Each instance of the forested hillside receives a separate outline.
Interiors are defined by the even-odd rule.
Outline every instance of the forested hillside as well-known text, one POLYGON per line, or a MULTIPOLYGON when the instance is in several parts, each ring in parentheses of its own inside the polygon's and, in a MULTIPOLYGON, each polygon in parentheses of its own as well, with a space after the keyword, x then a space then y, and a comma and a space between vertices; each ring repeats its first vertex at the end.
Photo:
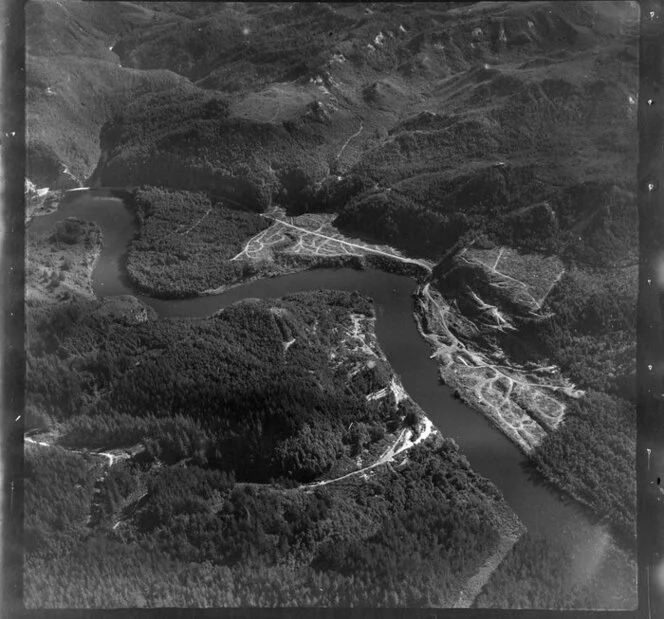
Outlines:
POLYGON ((325 142, 315 126, 284 127, 237 118, 228 118, 228 103, 224 100, 202 92, 173 101, 173 92, 156 96, 149 95, 134 102, 110 124, 105 125, 101 135, 104 156, 98 172, 92 180, 110 186, 148 184, 183 189, 207 191, 213 195, 230 199, 239 207, 256 211, 266 210, 278 190, 294 193, 326 176, 328 169, 325 160, 320 158, 317 151, 325 142))
MULTIPOLYGON (((114 322, 96 312, 74 312, 71 305, 40 319, 31 336, 28 372, 30 409, 42 411, 42 430, 50 430, 62 447, 85 450, 73 454, 55 446, 28 445, 26 480, 26 598, 28 606, 209 604, 388 605, 450 605, 473 570, 496 546, 500 524, 492 505, 501 498, 494 486, 474 473, 453 442, 437 436, 387 466, 320 487, 300 485, 345 474, 376 457, 407 428, 417 426, 420 413, 410 400, 397 404, 392 396, 368 402, 364 394, 386 387, 392 375, 388 363, 350 346, 347 333, 354 320, 369 320, 374 313, 370 302, 359 295, 329 291, 294 295, 274 302, 245 300, 208 319, 147 320, 131 325, 114 322), (124 449, 139 443, 145 447, 109 470, 89 448, 124 449), (122 565, 140 550, 146 557, 129 586, 122 565), (188 591, 167 591, 164 584, 172 578, 189 579, 208 574, 188 591), (54 324, 64 324, 52 338, 54 324)), ((373 347, 370 330, 362 340, 373 347)))
POLYGON ((199 106, 183 111, 183 104, 165 96, 139 99, 101 134, 107 161, 100 171, 102 181, 112 185, 122 180, 228 192, 231 197, 243 180, 252 187, 242 203, 261 210, 273 199, 295 207, 303 190, 309 210, 334 203, 341 214, 339 225, 423 255, 439 258, 457 238, 484 232, 495 241, 533 251, 564 251, 575 259, 594 260, 578 241, 579 232, 588 230, 584 240, 609 227, 622 244, 634 241, 633 163, 635 159, 636 41, 630 5, 569 3, 561 5, 506 3, 490 7, 423 4, 397 11, 383 3, 362 12, 356 5, 283 5, 245 5, 217 10, 211 19, 185 10, 161 29, 130 34, 116 47, 130 67, 173 70, 206 87, 208 94, 195 97, 221 96, 226 104, 212 115, 199 106), (317 185, 340 168, 344 171, 344 183, 317 185), (222 75, 242 76, 242 84, 230 84, 222 75), (344 193, 345 201, 329 198, 330 191, 344 193), (176 47, 180 55, 166 53, 176 47))
POLYGON ((546 200, 564 232, 597 210, 583 198, 590 192, 632 190, 629 162, 635 155, 636 56, 633 15, 629 4, 595 3, 470 5, 422 4, 413 7, 376 4, 372 10, 351 4, 253 4, 186 7, 166 3, 126 4, 110 18, 70 0, 59 8, 34 0, 28 35, 32 79, 30 91, 35 161, 72 154, 65 162, 74 171, 94 164, 39 130, 45 113, 71 116, 75 106, 83 106, 84 126, 97 133, 109 121, 101 136, 102 165, 96 177, 106 184, 152 184, 235 193, 242 202, 261 210, 285 188, 291 198, 341 169, 348 175, 393 191, 381 194, 381 206, 361 191, 344 209, 340 224, 436 257, 457 234, 486 228, 502 242, 516 242, 537 250, 551 249, 551 237, 512 239, 526 223, 537 223, 537 209, 520 211, 546 200), (97 102, 73 101, 84 86, 61 92, 38 76, 58 69, 74 53, 79 62, 95 63, 97 102), (43 13, 52 21, 74 14, 82 33, 65 29, 51 42, 39 29, 36 18, 43 13), (95 42, 81 33, 99 34, 95 42))
POLYGON ((617 608, 625 602, 621 598, 621 592, 616 590, 608 592, 610 582, 617 577, 622 582, 631 581, 633 587, 635 574, 624 572, 618 575, 607 573, 603 567, 593 572, 590 577, 581 577, 570 570, 571 559, 569 553, 544 539, 525 536, 515 546, 511 555, 504 561, 475 601, 473 608, 490 608, 513 609, 538 607, 551 609, 570 610, 576 608, 590 609, 600 607, 602 603, 598 591, 603 596, 611 595, 613 603, 617 608))
POLYGON ((117 39, 134 28, 144 28, 149 25, 158 26, 166 17, 145 7, 130 3, 91 3, 69 0, 54 2, 47 0, 30 0, 26 5, 26 52, 27 177, 37 185, 63 188, 81 186, 97 165, 100 154, 99 134, 102 125, 120 111, 128 101, 142 94, 168 90, 175 96, 192 88, 187 80, 168 70, 145 72, 123 68, 111 48, 117 39))
MULTIPOLYGON (((26 531, 26 603, 28 607, 190 606, 401 606, 448 605, 454 602, 460 584, 476 562, 495 542, 495 532, 486 524, 488 500, 480 495, 475 498, 468 488, 478 483, 448 441, 431 451, 419 450, 406 467, 393 472, 378 471, 371 482, 327 486, 308 493, 269 485, 242 485, 218 471, 190 466, 147 471, 137 464, 107 477, 96 496, 107 518, 113 514, 124 514, 121 526, 113 530, 85 529, 84 513, 63 519, 50 505, 32 503, 26 531), (137 504, 126 503, 136 484, 142 484, 149 495, 137 504)), ((63 482, 90 479, 90 464, 79 458, 73 479, 54 475, 62 469, 59 452, 28 449, 27 495, 32 497, 46 486, 72 507, 87 488, 63 482)))
MULTIPOLYGON (((637 245, 615 242, 609 247, 610 233, 605 226, 586 241, 579 240, 577 246, 589 259, 587 263, 572 260, 566 252, 544 258, 541 254, 519 253, 487 241, 480 241, 442 261, 436 269, 433 282, 449 298, 453 298, 461 318, 472 322, 472 329, 460 327, 458 322, 452 326, 457 335, 478 350, 499 350, 509 362, 530 369, 525 375, 530 382, 534 367, 560 369, 584 395, 578 399, 558 398, 566 408, 564 420, 555 431, 549 432, 530 458, 539 472, 611 522, 615 529, 628 544, 633 544, 636 531, 635 503, 636 401, 635 367, 636 347, 637 245)), ((631 227, 620 230, 622 234, 636 234, 631 227)))
POLYGON ((232 262, 232 257, 239 253, 247 240, 268 227, 269 221, 253 213, 229 208, 222 202, 212 202, 206 193, 171 191, 155 188, 137 189, 129 200, 136 213, 139 224, 138 237, 132 244, 127 258, 127 273, 136 288, 153 296, 194 296, 201 291, 239 282, 250 273, 243 262, 232 262))
MULTIPOLYGON (((33 202, 25 221, 56 208, 64 190, 85 186, 114 188, 137 218, 111 268, 138 294, 165 299, 211 294, 250 280, 324 265, 385 268, 418 278, 414 318, 432 350, 440 379, 523 449, 528 474, 584 505, 585 515, 607 524, 606 540, 630 552, 635 540, 635 368, 638 249, 636 192, 639 6, 630 2, 129 2, 29 0, 26 4, 26 184, 33 202)), ((27 233, 26 302, 25 601, 29 607, 308 605, 313 606, 455 606, 472 580, 477 606, 583 606, 607 598, 601 568, 591 584, 578 585, 564 573, 570 554, 528 534, 509 551, 524 530, 495 487, 475 473, 454 442, 441 436, 406 393, 377 344, 373 302, 357 293, 321 291, 268 300, 246 299, 204 319, 161 318, 136 296, 96 298, 92 272, 113 238, 88 220, 66 219, 44 234, 27 233)))

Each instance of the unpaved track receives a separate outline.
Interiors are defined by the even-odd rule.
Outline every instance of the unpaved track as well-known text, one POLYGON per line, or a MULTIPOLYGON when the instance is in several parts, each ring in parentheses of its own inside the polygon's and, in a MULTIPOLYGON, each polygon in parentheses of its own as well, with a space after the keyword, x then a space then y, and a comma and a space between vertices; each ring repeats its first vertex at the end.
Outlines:
POLYGON ((350 142, 355 138, 360 135, 363 130, 363 122, 364 121, 360 120, 360 126, 357 132, 350 136, 342 146, 336 157, 337 161, 339 161, 344 151, 350 142))
POLYGON ((270 123, 274 122, 277 116, 281 110, 281 101, 279 101, 276 109, 273 115, 272 116, 268 121, 270 123))
POLYGON ((186 235, 187 235, 194 229, 203 222, 203 220, 212 212, 211 208, 206 211, 206 212, 201 218, 181 234, 186 235))
POLYGON ((360 475, 368 471, 381 465, 391 463, 396 456, 425 441, 428 437, 437 432, 432 423, 428 418, 425 417, 421 420, 424 426, 421 432, 414 441, 411 438, 412 432, 408 429, 403 429, 395 441, 376 461, 369 465, 336 478, 305 485, 299 487, 302 489, 322 486, 340 481, 356 475, 360 475))
MULTIPOLYGON (((60 447, 70 453, 75 453, 83 455, 99 456, 108 460, 109 468, 121 460, 128 459, 132 456, 125 452, 118 453, 87 451, 73 449, 69 449, 65 447, 60 447)), ((36 441, 30 437, 24 437, 24 442, 33 445, 37 445, 43 447, 53 447, 54 444, 41 441, 36 441)))
POLYGON ((415 264, 424 268, 429 272, 432 270, 430 265, 423 261, 412 259, 397 255, 377 249, 329 236, 316 231, 309 230, 268 215, 262 213, 262 216, 282 225, 299 231, 305 234, 315 236, 364 251, 378 254, 386 256, 408 264, 415 264))
MULTIPOLYGON (((539 311, 550 293, 565 273, 565 268, 562 269, 553 281, 546 292, 539 301, 530 293, 530 287, 524 282, 508 275, 498 270, 498 265, 503 254, 505 248, 501 247, 493 265, 490 266, 480 261, 473 259, 469 260, 464 257, 463 260, 470 264, 479 263, 490 271, 501 277, 511 281, 523 288, 525 292, 533 302, 535 307, 535 311, 539 311)), ((467 248, 465 248, 458 256, 462 257, 467 248)), ((494 286, 502 287, 499 282, 494 286)))
POLYGON ((326 224, 322 224, 315 230, 296 225, 276 216, 262 213, 261 216, 274 222, 272 226, 262 231, 247 241, 242 250, 229 260, 235 261, 245 256, 249 259, 258 259, 263 251, 289 240, 285 230, 290 229, 298 232, 299 236, 295 244, 288 248, 288 253, 323 257, 328 256, 347 255, 359 257, 367 253, 371 253, 385 256, 407 264, 413 264, 424 268, 429 274, 432 270, 432 266, 427 261, 409 258, 363 244, 356 243, 320 232, 326 224), (317 239, 322 239, 322 243, 317 245, 313 242, 317 239), (335 251, 335 244, 339 249, 335 251))
POLYGON ((460 380, 463 387, 461 391, 468 397, 511 439, 528 455, 539 444, 549 430, 555 429, 562 420, 566 411, 566 404, 553 398, 545 393, 561 391, 570 397, 580 397, 583 393, 569 384, 530 383, 524 378, 518 377, 518 370, 514 369, 507 373, 500 370, 500 365, 488 363, 481 353, 468 349, 452 332, 447 323, 447 313, 451 310, 440 305, 431 293, 430 285, 426 284, 420 290, 422 307, 430 306, 427 312, 433 312, 433 319, 437 326, 425 334, 419 320, 421 334, 437 348, 431 357, 439 358, 443 371, 449 372, 451 364, 464 364, 455 369, 452 381, 460 380), (496 387, 497 380, 505 387, 504 391, 496 387), (528 407, 524 408, 524 400, 528 400, 528 407), (515 386, 520 392, 515 393, 515 386))

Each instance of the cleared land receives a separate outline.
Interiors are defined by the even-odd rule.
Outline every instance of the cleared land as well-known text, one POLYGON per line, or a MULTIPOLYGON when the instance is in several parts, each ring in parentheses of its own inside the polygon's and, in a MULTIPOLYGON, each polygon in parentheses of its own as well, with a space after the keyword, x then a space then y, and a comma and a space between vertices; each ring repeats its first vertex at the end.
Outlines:
POLYGON ((300 256, 325 257, 364 256, 371 254, 381 255, 404 263, 418 265, 430 272, 434 264, 426 260, 408 258, 396 250, 386 245, 375 245, 345 236, 332 225, 336 215, 330 214, 307 214, 296 217, 287 217, 283 209, 276 209, 270 213, 262 216, 273 221, 272 225, 248 241, 243 250, 233 257, 232 261, 243 259, 249 261, 272 260, 279 254, 286 254, 300 256))
POLYGON ((523 368, 513 364, 499 364, 491 360, 488 354, 471 349, 455 335, 449 325, 457 319, 454 309, 427 283, 417 293, 417 311, 416 315, 421 333, 434 347, 433 357, 439 362, 441 378, 445 383, 458 390, 460 396, 486 415, 526 453, 530 454, 540 444, 547 432, 555 430, 563 419, 566 408, 565 398, 579 398, 584 394, 562 376, 555 366, 523 368))
POLYGON ((539 311, 553 288, 565 272, 562 262, 557 256, 544 257, 540 255, 530 254, 523 254, 509 247, 498 247, 487 250, 482 250, 470 247, 460 255, 461 259, 470 264, 479 264, 486 268, 496 279, 494 286, 501 288, 511 288, 519 300, 531 307, 532 311, 539 311))

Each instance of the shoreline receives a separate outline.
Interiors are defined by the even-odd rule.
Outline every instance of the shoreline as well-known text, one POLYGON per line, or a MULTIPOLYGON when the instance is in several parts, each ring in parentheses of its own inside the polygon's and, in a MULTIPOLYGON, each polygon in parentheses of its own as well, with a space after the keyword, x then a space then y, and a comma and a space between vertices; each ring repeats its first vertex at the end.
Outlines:
MULTIPOLYGON (((420 334, 432 348, 431 358, 437 361, 440 382, 454 392, 456 397, 467 406, 478 412, 511 441, 527 459, 529 465, 548 489, 555 494, 563 502, 577 507, 588 520, 596 523, 605 522, 617 547, 629 557, 631 561, 635 561, 635 548, 634 539, 629 540, 604 516, 598 513, 589 501, 567 486, 558 472, 541 467, 535 456, 537 445, 531 446, 491 407, 491 403, 478 399, 471 386, 458 377, 452 355, 447 351, 441 353, 441 348, 452 348, 441 341, 441 336, 434 331, 429 332, 426 330, 432 316, 426 302, 422 297, 422 287, 415 292, 416 306, 413 314, 420 334), (440 360, 444 353, 447 363, 440 360)), ((549 431, 555 433, 555 429, 549 431)))
POLYGON ((211 288, 200 290, 188 295, 182 295, 163 293, 155 290, 134 280, 128 271, 126 276, 137 293, 161 300, 173 300, 192 299, 217 295, 262 279, 276 278, 319 269, 352 269, 357 270, 374 269, 411 278, 417 284, 421 283, 422 277, 428 275, 424 268, 417 265, 407 265, 397 258, 367 255, 359 256, 306 256, 291 254, 282 254, 277 259, 270 263, 271 267, 241 280, 211 288), (287 260, 278 260, 283 257, 287 260))
POLYGON ((97 299, 98 298, 93 289, 93 274, 100 257, 103 250, 103 234, 100 227, 95 222, 96 236, 94 250, 92 254, 92 259, 88 261, 87 270, 87 287, 92 298, 97 299))
POLYGON ((469 388, 463 381, 454 379, 446 370, 453 365, 453 361, 443 366, 440 360, 440 350, 441 344, 435 334, 426 332, 423 323, 423 317, 421 313, 425 314, 424 319, 428 318, 426 311, 418 297, 418 305, 413 314, 419 332, 422 338, 426 340, 434 351, 431 356, 438 364, 438 373, 440 382, 453 391, 458 399, 471 408, 478 411, 489 420, 494 427, 509 438, 520 450, 523 454, 529 457, 534 449, 510 426, 503 421, 501 417, 477 399, 469 388))
POLYGON ((31 195, 26 193, 25 198, 25 214, 24 221, 26 230, 33 220, 38 217, 49 215, 57 211, 61 200, 64 195, 62 191, 49 189, 43 196, 33 194, 31 195))
MULTIPOLYGON (((342 474, 339 479, 324 480, 296 488, 288 488, 287 492, 312 488, 356 476, 360 480, 372 469, 384 469, 392 464, 396 469, 407 465, 410 449, 424 448, 431 454, 445 440, 453 440, 443 436, 423 410, 405 389, 398 374, 391 365, 379 342, 375 331, 376 317, 375 309, 371 315, 350 315, 354 328, 348 329, 341 343, 348 351, 350 344, 348 338, 355 344, 357 350, 364 350, 368 359, 375 357, 386 363, 390 369, 390 375, 384 388, 386 392, 385 397, 394 398, 394 407, 401 401, 408 401, 417 413, 416 429, 405 427, 396 432, 396 440, 392 441, 385 452, 368 466, 342 474)), ((475 482, 467 488, 470 500, 477 500, 487 507, 488 517, 482 521, 495 530, 498 538, 495 545, 473 565, 471 576, 462 578, 448 607, 461 608, 470 607, 481 590, 526 529, 492 481, 476 473, 466 460, 461 469, 450 467, 450 471, 467 469, 474 473, 494 491, 487 491, 475 482), (458 596, 458 602, 453 603, 458 596)), ((104 447, 88 452, 84 446, 71 447, 56 445, 72 453, 89 453, 93 456, 103 457, 108 460, 106 470, 120 459, 134 457, 125 449, 104 447)), ((34 443, 41 444, 38 437, 25 440, 26 445, 34 443)), ((52 442, 43 446, 55 446, 52 442)))
POLYGON ((437 360, 440 381, 453 390, 462 402, 481 413, 516 445, 529 458, 549 432, 554 432, 557 426, 564 418, 566 404, 564 400, 548 396, 543 390, 562 391, 567 397, 571 397, 565 384, 544 385, 520 376, 517 370, 507 372, 495 369, 504 366, 485 362, 485 353, 475 350, 458 339, 446 323, 444 317, 433 312, 430 305, 436 303, 426 285, 416 290, 414 315, 420 335, 429 343, 432 349, 431 357, 437 360), (546 415, 536 408, 537 401, 523 403, 524 395, 518 400, 514 400, 516 391, 526 391, 525 396, 544 398, 558 406, 558 416, 552 421, 542 422, 546 415), (508 383, 503 392, 495 389, 495 384, 499 381, 508 383), (481 376, 472 376, 461 374, 475 369, 481 376), (494 391, 487 396, 482 392, 487 384, 494 391), (493 396, 502 395, 503 401, 497 404, 493 396), (493 372, 493 376, 482 376, 485 371, 493 372), (457 342, 446 342, 446 337, 457 342), (439 332, 436 327, 440 327, 444 332, 439 332), (455 352, 460 359, 455 358, 455 352))
MULTIPOLYGON (((483 479, 489 483, 496 491, 498 498, 490 497, 479 488, 473 486, 473 491, 482 503, 489 506, 493 518, 492 523, 498 533, 499 539, 496 547, 478 567, 461 588, 458 599, 452 608, 470 608, 483 588, 521 537, 527 533, 527 528, 506 501, 502 493, 491 480, 477 473, 483 479)), ((401 393, 401 399, 409 402, 418 413, 418 431, 423 423, 424 428, 414 441, 411 435, 406 440, 412 442, 411 448, 418 445, 429 448, 445 438, 435 425, 404 387, 398 374, 394 370, 389 381, 393 396, 397 399, 397 393, 401 393)), ((366 321, 371 327, 368 333, 371 338, 370 346, 381 360, 390 363, 378 341, 375 331, 375 316, 366 321)), ((403 453, 407 460, 407 449, 395 452, 395 456, 403 453)), ((468 467, 474 471, 472 464, 468 463, 468 467)))
MULTIPOLYGON (((345 254, 331 255, 303 254, 280 252, 262 270, 259 265, 257 273, 233 282, 184 294, 171 290, 161 291, 147 283, 137 281, 127 268, 126 262, 130 250, 131 240, 127 244, 124 254, 120 258, 124 258, 124 273, 133 289, 130 294, 140 294, 160 300, 178 300, 217 295, 261 279, 279 277, 322 268, 348 268, 360 270, 371 268, 410 277, 419 285, 431 274, 431 267, 409 258, 380 252, 374 252, 369 249, 362 255, 345 254)), ((26 217, 26 228, 34 217, 50 215, 58 211, 62 201, 69 192, 79 192, 103 189, 112 193, 116 188, 92 188, 81 187, 70 190, 48 193, 54 197, 49 204, 48 210, 41 211, 43 202, 26 217)), ((129 209, 130 205, 125 198, 119 198, 129 209)), ((75 217, 87 222, 97 223, 84 217, 75 217)), ((100 238, 103 242, 103 232, 99 229, 100 238)), ((92 198, 99 197, 92 194, 92 198)))
MULTIPOLYGON (((416 265, 402 263, 398 258, 370 255, 328 257, 312 256, 293 256, 294 260, 276 261, 271 265, 276 268, 272 271, 257 273, 238 282, 199 292, 190 298, 216 295, 261 279, 279 277, 319 268, 353 268, 357 269, 372 268, 403 275, 413 279, 415 284, 415 295, 418 301, 412 313, 417 325, 420 336, 424 338, 436 352, 442 344, 436 334, 425 331, 430 318, 421 298, 424 270, 416 265)), ((505 429, 497 415, 486 414, 483 404, 472 397, 472 391, 464 395, 465 387, 462 381, 454 382, 449 380, 443 371, 444 368, 439 368, 440 377, 449 389, 458 389, 465 404, 486 416, 497 429, 507 435, 528 458, 533 451, 528 450, 526 443, 518 439, 519 435, 513 431, 511 436, 505 429)), ((536 466, 537 472, 556 494, 568 500, 570 499, 588 509, 592 516, 597 517, 590 505, 560 484, 557 476, 547 473, 536 466)), ((85 274, 92 299, 101 299, 91 290, 93 273, 100 257, 103 245, 103 235, 98 225, 94 224, 99 231, 98 239, 92 259, 85 267, 85 274)), ((136 295, 143 292, 135 289, 132 297, 143 303, 136 295)), ((135 283, 130 279, 131 286, 135 288, 135 283)), ((508 541, 504 540, 500 543, 506 545, 508 541)), ((53 297, 52 302, 60 302, 53 297)), ((147 296, 153 296, 148 291, 147 296)))

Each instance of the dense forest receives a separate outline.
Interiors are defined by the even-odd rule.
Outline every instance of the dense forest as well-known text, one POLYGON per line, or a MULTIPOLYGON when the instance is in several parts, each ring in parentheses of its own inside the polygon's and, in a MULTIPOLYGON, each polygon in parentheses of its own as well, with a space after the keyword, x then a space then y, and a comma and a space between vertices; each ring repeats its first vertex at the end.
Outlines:
POLYGON ((380 455, 404 427, 417 425, 420 412, 409 400, 397 405, 392 396, 368 402, 364 395, 387 386, 392 375, 388 363, 380 359, 367 365, 367 355, 344 344, 351 313, 369 319, 374 315, 370 301, 358 294, 326 291, 289 296, 277 301, 246 300, 206 319, 149 320, 133 325, 111 322, 102 314, 69 305, 37 317, 28 351, 29 409, 40 412, 41 427, 56 432, 60 446, 84 451, 72 454, 59 447, 29 447, 25 494, 32 513, 27 530, 26 586, 28 605, 74 605, 86 590, 85 604, 102 605, 131 599, 138 605, 162 605, 184 593, 153 588, 154 576, 137 567, 137 584, 127 588, 120 564, 140 551, 147 554, 146 566, 165 561, 156 573, 188 583, 193 573, 210 575, 191 588, 187 604, 254 604, 451 605, 461 586, 497 543, 497 525, 491 504, 501 498, 496 488, 473 472, 453 442, 439 438, 408 452, 408 458, 374 470, 367 479, 355 477, 317 488, 299 486, 347 472, 380 455), (128 448, 140 444, 133 457, 107 468, 90 449, 128 448), (212 584, 213 575, 222 575, 228 590, 212 584), (65 573, 73 583, 86 579, 86 587, 63 584, 65 573))
POLYGON ((584 587, 570 572, 569 567, 571 560, 561 548, 551 546, 547 540, 534 538, 527 534, 515 546, 511 552, 496 571, 475 601, 474 608, 531 608, 535 607, 553 609, 578 608, 578 602, 584 587))
POLYGON ((553 312, 553 317, 538 328, 524 329, 521 337, 536 345, 587 393, 584 397, 569 404, 565 420, 557 432, 550 434, 535 453, 534 462, 539 469, 575 496, 592 506, 597 513, 607 515, 624 539, 632 541, 635 537, 636 465, 635 353, 636 337, 636 272, 631 268, 625 271, 614 271, 613 281, 604 283, 605 272, 593 278, 575 272, 564 276, 547 301, 545 310, 553 312))
POLYGON ((544 310, 553 314, 549 320, 537 325, 524 326, 521 338, 537 344, 542 354, 555 360, 567 374, 584 387, 588 387, 630 400, 635 400, 635 380, 634 349, 636 342, 636 305, 637 273, 634 265, 624 269, 608 269, 587 273, 580 270, 575 270, 565 273, 548 298, 544 310))
POLYGON ((188 6, 161 4, 158 9, 187 19, 172 19, 171 23, 158 30, 136 31, 123 39, 116 51, 127 65, 145 69, 155 69, 166 66, 193 81, 201 80, 206 88, 232 92, 258 87, 272 81, 289 81, 305 75, 324 64, 324 52, 340 42, 340 35, 344 28, 352 26, 355 20, 329 10, 324 6, 310 6, 304 3, 297 3, 287 12, 273 6, 248 5, 217 13, 218 7, 211 3, 196 3, 188 6), (244 29, 252 35, 243 34, 244 29))
MULTIPOLYGON (((521 538, 484 587, 475 601, 473 608, 499 608, 503 609, 544 608, 553 610, 592 609, 601 607, 602 603, 598 591, 606 597, 608 585, 602 583, 617 582, 620 578, 615 574, 610 574, 606 566, 584 573, 575 573, 570 570, 571 557, 565 550, 553 545, 545 539, 526 535, 521 538)), ((613 604, 620 608, 624 603, 619 592, 613 592, 613 604)), ((621 580, 634 578, 632 574, 624 573, 621 580)), ((611 552, 610 548, 604 547, 596 552, 611 552)), ((589 556, 589 566, 592 560, 589 556)))
POLYGON ((108 186, 148 185, 207 192, 218 198, 223 198, 246 209, 261 212, 271 204, 274 198, 296 198, 298 193, 324 177, 328 170, 327 164, 317 151, 325 147, 325 141, 317 124, 305 120, 277 125, 229 116, 228 105, 224 99, 204 92, 186 93, 172 91, 138 98, 111 121, 105 124, 101 132, 102 160, 92 180, 108 186))
POLYGON ((554 314, 546 322, 522 327, 518 339, 537 354, 556 363, 586 394, 581 399, 570 402, 564 422, 557 431, 548 435, 533 457, 535 467, 563 488, 592 507, 596 513, 607 516, 624 540, 631 545, 635 538, 636 468, 636 400, 635 379, 636 313, 636 274, 633 268, 594 273, 592 277, 578 270, 565 274, 548 299, 543 310, 554 314))
MULTIPOLYGON (((290 215, 316 211, 337 212, 336 226, 351 235, 439 262, 431 282, 461 313, 469 290, 496 283, 460 277, 453 286, 438 275, 467 248, 505 248, 527 254, 524 270, 541 258, 564 266, 537 318, 518 307, 514 285, 488 296, 519 327, 515 333, 488 329, 480 320, 476 345, 500 348, 510 360, 555 363, 586 395, 569 403, 564 423, 546 437, 531 459, 533 474, 554 482, 611 524, 629 545, 634 538, 635 466, 634 362, 637 230, 635 191, 638 17, 629 3, 247 3, 95 2, 31 0, 26 9, 27 176, 37 186, 61 189, 79 185, 129 187, 140 230, 128 249, 126 271, 136 289, 156 297, 182 297, 298 266, 375 266, 421 277, 423 270, 379 256, 322 258, 281 255, 270 264, 230 259, 270 222, 260 215, 277 203, 290 215)), ((452 441, 437 436, 388 464, 338 482, 315 486, 373 461, 407 431, 417 431, 421 412, 411 400, 365 398, 389 384, 393 371, 380 355, 369 359, 349 335, 353 313, 370 335, 374 313, 369 298, 330 291, 290 296, 274 301, 245 300, 207 319, 158 319, 135 298, 99 301, 92 296, 88 269, 101 240, 96 227, 69 219, 40 243, 27 272, 35 288, 28 304, 26 431, 40 431, 50 446, 26 444, 25 599, 29 607, 308 605, 448 606, 499 541, 492 502, 501 500, 495 487, 475 474, 452 441), (89 450, 117 450, 120 460, 89 450)), ((570 557, 529 536, 520 541, 477 599, 477 607, 538 605, 564 608, 597 602, 564 571, 570 557)), ((535 268, 528 281, 551 279, 535 268)))
MULTIPOLYGON (((451 441, 441 441, 435 449, 416 449, 405 467, 377 470, 370 481, 332 485, 310 491, 286 490, 267 484, 241 484, 222 471, 190 465, 147 470, 136 464, 110 471, 94 497, 109 524, 117 518, 122 521, 117 529, 85 529, 84 513, 63 522, 45 502, 33 505, 26 532, 26 606, 58 607, 151 606, 177 605, 196 606, 276 605, 405 606, 448 605, 454 602, 460 585, 495 542, 496 531, 488 524, 490 499, 471 490, 487 485, 470 470, 451 441), (137 486, 145 487, 136 502, 128 503, 137 486), (61 543, 57 546, 43 541, 52 537, 61 543)), ((27 453, 26 495, 30 497, 46 485, 65 502, 74 498, 76 480, 49 473, 49 462, 56 473, 62 470, 61 451, 32 448, 27 453)), ((88 480, 93 466, 78 456, 76 475, 88 480)))
MULTIPOLYGON (((597 514, 607 519, 628 547, 633 547, 636 533, 636 460, 636 393, 635 389, 636 301, 637 276, 635 266, 586 270, 569 265, 549 294, 537 317, 528 310, 530 306, 519 305, 513 288, 490 281, 490 270, 482 266, 465 264, 456 255, 437 267, 434 283, 449 299, 453 292, 458 309, 479 328, 472 335, 459 333, 460 338, 472 338, 472 345, 487 351, 490 345, 497 346, 515 363, 555 364, 585 394, 579 399, 565 398, 566 412, 562 424, 547 436, 531 457, 533 468, 547 479, 590 507, 597 514), (505 333, 485 327, 470 292, 479 294, 482 299, 496 305, 519 329, 505 333)), ((540 274, 544 281, 553 281, 555 272, 547 273, 544 265, 529 275, 540 274)), ((613 258, 630 258, 616 244, 613 258)), ((515 263, 521 268, 528 264, 527 257, 520 256, 515 263)))
POLYGON ((532 458, 535 467, 548 478, 556 481, 557 485, 592 507, 595 513, 606 516, 629 547, 633 545, 636 535, 636 474, 636 413, 634 403, 601 392, 589 391, 581 401, 570 403, 564 422, 556 432, 549 434, 535 452, 532 458))
MULTIPOLYGON (((48 0, 32 0, 26 4, 26 122, 27 126, 26 161, 26 175, 39 186, 63 189, 84 185, 97 164, 100 156, 100 130, 104 123, 123 110, 127 102, 151 92, 170 91, 172 98, 195 89, 185 78, 167 70, 144 72, 122 67, 111 49, 114 42, 133 28, 146 27, 146 10, 132 3, 94 3, 65 0, 53 3, 48 0)), ((157 27, 162 20, 157 14, 151 24, 157 27)))
MULTIPOLYGON (((62 445, 117 447, 144 441, 148 456, 172 463, 190 456, 202 465, 212 465, 233 472, 239 480, 258 482, 282 478, 308 482, 328 472, 345 454, 349 458, 368 444, 381 440, 386 424, 394 431, 404 413, 384 400, 366 403, 365 394, 383 388, 390 380, 383 361, 357 372, 349 381, 342 366, 320 366, 320 361, 341 344, 339 324, 349 326, 348 311, 370 315, 372 307, 361 297, 331 292, 299 296, 296 300, 271 308, 262 302, 248 301, 228 308, 212 319, 147 321, 130 327, 108 323, 103 317, 89 317, 73 310, 47 317, 35 328, 28 365, 31 407, 46 412, 60 427, 62 445), (285 354, 284 342, 295 341, 285 354)), ((360 362, 356 352, 342 350, 336 354, 360 362)))
MULTIPOLYGON (((435 90, 445 106, 432 105, 389 128, 387 138, 366 149, 348 172, 340 191, 346 199, 339 207, 339 225, 423 255, 438 259, 461 236, 469 240, 485 233, 495 242, 529 251, 556 252, 579 264, 597 266, 616 263, 611 249, 630 254, 637 243, 634 180, 637 143, 635 117, 626 90, 635 91, 634 75, 635 41, 623 38, 621 62, 609 60, 616 51, 610 46, 597 45, 592 63, 569 40, 567 64, 542 58, 541 65, 524 63, 521 71, 513 71, 494 61, 452 75, 435 90), (610 137, 605 127, 612 127, 610 137)), ((447 48, 459 43, 449 32, 432 34, 447 48)), ((565 21, 547 25, 551 34, 565 21)), ((424 35, 418 46, 431 50, 424 35)), ((323 197, 321 203, 335 202, 323 197)))
POLYGON ((388 188, 381 188, 370 177, 362 176, 345 181, 336 188, 321 188, 310 203, 324 210, 342 203, 336 223, 341 230, 363 234, 420 256, 439 259, 456 243, 466 244, 483 237, 498 245, 507 245, 524 251, 560 255, 569 263, 591 268, 619 265, 633 259, 637 240, 637 213, 631 184, 622 186, 609 182, 581 182, 563 190, 557 188, 532 166, 520 168, 490 166, 467 174, 444 179, 444 173, 421 174, 388 188))
POLYGON ((26 519, 24 525, 25 537, 24 546, 26 554, 47 560, 66 554, 71 551, 85 534, 86 518, 90 511, 91 498, 95 480, 92 468, 82 455, 71 453, 55 446, 52 450, 34 449, 27 449, 24 474, 26 479, 25 508, 26 519))
POLYGON ((137 215, 139 227, 138 235, 129 248, 126 269, 133 284, 139 290, 156 297, 163 296, 171 298, 193 296, 203 290, 235 283, 248 275, 247 265, 230 261, 250 238, 268 226, 270 222, 253 213, 230 208, 221 203, 213 202, 205 192, 174 191, 152 187, 144 187, 133 191, 130 201, 137 215))

